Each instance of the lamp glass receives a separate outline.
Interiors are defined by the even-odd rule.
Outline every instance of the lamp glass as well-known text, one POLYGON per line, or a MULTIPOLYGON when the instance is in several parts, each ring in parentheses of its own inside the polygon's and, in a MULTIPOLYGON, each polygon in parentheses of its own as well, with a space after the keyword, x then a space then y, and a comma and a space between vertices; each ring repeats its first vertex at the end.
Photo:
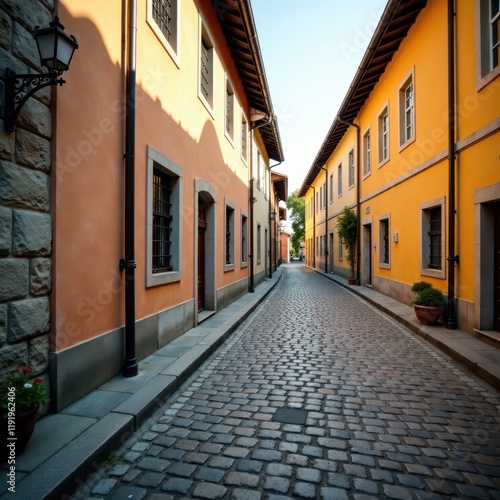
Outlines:
POLYGON ((47 61, 51 61, 54 57, 55 53, 55 43, 56 37, 55 33, 39 34, 36 39, 37 44, 41 61, 43 65, 47 66, 47 61))

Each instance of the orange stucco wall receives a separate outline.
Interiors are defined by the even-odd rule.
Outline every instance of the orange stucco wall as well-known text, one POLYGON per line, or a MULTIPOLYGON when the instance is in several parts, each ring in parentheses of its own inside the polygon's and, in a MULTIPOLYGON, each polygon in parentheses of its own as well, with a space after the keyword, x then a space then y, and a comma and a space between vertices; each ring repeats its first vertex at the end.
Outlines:
MULTIPOLYGON (((240 107, 247 109, 245 97, 210 1, 181 2, 180 66, 170 57, 146 22, 146 0, 138 1, 137 59, 137 90, 135 160, 136 314, 137 320, 194 298, 194 233, 197 228, 197 216, 194 212, 194 179, 203 177, 217 191, 217 247, 222 251, 224 236, 224 196, 236 204, 236 213, 248 209, 248 167, 241 161, 239 149, 224 136, 224 83, 226 73, 230 79, 240 106, 236 106, 235 123, 239 120, 240 107), (151 146, 183 169, 182 244, 183 262, 181 282, 146 289, 146 146, 151 146), (216 49, 213 117, 197 97, 199 21, 200 10, 214 40, 216 49)), ((61 2, 59 14, 68 32, 74 34, 79 44, 64 91, 58 94, 54 157, 56 168, 52 170, 54 226, 53 350, 61 350, 119 327, 124 323, 124 279, 117 265, 123 254, 124 222, 124 138, 125 48, 121 40, 128 37, 120 1, 74 0, 61 2)), ((246 278, 249 270, 236 265, 234 271, 224 272, 222 252, 216 262, 216 289, 246 278)), ((235 238, 235 255, 240 255, 239 238, 235 238)), ((234 231, 239 234, 239 216, 234 231)))

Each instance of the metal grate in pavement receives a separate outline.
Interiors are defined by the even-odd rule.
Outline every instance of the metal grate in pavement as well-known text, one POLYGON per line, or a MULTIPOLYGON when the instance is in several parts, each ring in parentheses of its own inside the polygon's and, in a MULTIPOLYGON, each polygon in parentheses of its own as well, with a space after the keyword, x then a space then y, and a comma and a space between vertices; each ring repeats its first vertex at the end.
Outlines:
POLYGON ((279 408, 273 416, 272 420, 277 421, 282 423, 297 424, 301 425, 305 424, 308 412, 306 410, 289 408, 279 408))

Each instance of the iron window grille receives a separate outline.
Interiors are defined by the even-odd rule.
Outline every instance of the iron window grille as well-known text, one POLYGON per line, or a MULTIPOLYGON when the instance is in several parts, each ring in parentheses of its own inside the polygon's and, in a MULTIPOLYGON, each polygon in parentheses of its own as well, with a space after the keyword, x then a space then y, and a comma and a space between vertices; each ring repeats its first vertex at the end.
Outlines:
POLYGON ((209 52, 210 48, 204 39, 202 38, 201 42, 201 46, 200 57, 201 58, 200 85, 202 94, 209 103, 210 97, 210 88, 211 90, 210 77, 211 73, 210 66, 210 59, 209 52))
POLYGON ((381 221, 382 239, 383 250, 382 257, 382 262, 386 264, 390 263, 389 262, 389 221, 386 219, 381 221))
POLYGON ((441 254, 442 246, 441 242, 442 234, 441 207, 437 207, 429 210, 429 230, 428 232, 430 240, 429 247, 429 268, 437 269, 441 269, 442 266, 441 261, 442 256, 441 254))
POLYGON ((171 238, 172 227, 171 178, 166 174, 154 168, 153 177, 153 217, 152 272, 155 273, 167 272, 172 270, 171 261, 172 257, 171 252, 172 243, 171 238))
POLYGON ((174 8, 172 0, 153 0, 152 5, 152 10, 153 18, 156 23, 168 42, 172 44, 174 37, 175 29, 174 8))
POLYGON ((233 136, 233 131, 234 109, 233 103, 234 99, 234 95, 231 89, 228 84, 226 91, 226 133, 232 140, 233 136))
POLYGON ((229 265, 233 263, 232 260, 231 244, 232 242, 232 222, 233 212, 235 212, 231 208, 226 206, 226 229, 225 233, 226 265, 229 265))
POLYGON ((247 139, 248 133, 248 128, 247 123, 246 121, 242 121, 241 134, 242 132, 241 143, 242 156, 245 160, 246 161, 248 157, 248 137, 247 139))

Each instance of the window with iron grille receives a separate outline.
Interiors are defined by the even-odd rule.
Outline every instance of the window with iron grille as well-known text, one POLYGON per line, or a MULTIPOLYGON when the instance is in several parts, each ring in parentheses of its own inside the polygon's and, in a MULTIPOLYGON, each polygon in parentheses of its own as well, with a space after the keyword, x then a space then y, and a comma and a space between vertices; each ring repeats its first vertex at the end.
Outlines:
POLYGON ((228 80, 226 80, 226 92, 225 115, 225 130, 228 137, 232 140, 234 137, 234 93, 230 84, 228 80))
POLYGON ((248 160, 248 124, 244 117, 242 118, 241 135, 241 155, 244 161, 247 162, 248 160))
POLYGON ((248 231, 248 217, 242 213, 241 220, 241 263, 246 264, 248 260, 248 243, 247 239, 248 231))
POLYGON ((348 160, 349 168, 348 173, 348 177, 349 187, 353 187, 354 185, 354 178, 355 174, 354 163, 354 150, 349 151, 348 160))
POLYGON ((200 93, 203 98, 211 110, 213 106, 213 44, 206 28, 202 22, 200 46, 200 93))
POLYGON ((445 279, 446 273, 445 257, 443 253, 446 244, 445 241, 446 236, 445 231, 445 221, 443 217, 445 210, 445 197, 435 199, 425 202, 420 205, 421 211, 421 267, 420 271, 422 275, 445 279))
POLYGON ((178 55, 178 6, 179 0, 148 0, 147 5, 147 23, 156 35, 159 40, 176 63, 179 64, 178 55))
POLYGON ((329 200, 331 204, 334 200, 333 189, 333 174, 331 174, 329 180, 329 200))
POLYGON ((173 267, 170 265, 171 257, 171 223, 172 219, 171 212, 171 196, 170 179, 168 175, 155 169, 153 176, 153 265, 152 272, 155 273, 171 271, 173 267))
POLYGON ((227 200, 225 202, 225 240, 224 253, 225 271, 234 269, 234 249, 235 245, 234 234, 234 205, 227 200))
POLYGON ((390 267, 390 214, 384 214, 379 217, 379 267, 387 269, 391 268, 390 267))
POLYGON ((441 269, 442 246, 441 243, 441 207, 436 207, 429 210, 429 232, 428 230, 429 238, 429 251, 428 268, 441 269))
POLYGON ((146 244, 146 287, 155 286, 180 281, 182 274, 182 255, 180 247, 181 243, 180 207, 182 203, 182 169, 166 158, 159 152, 148 146, 147 151, 147 169, 146 244))
POLYGON ((363 175, 366 176, 371 173, 371 140, 370 129, 364 134, 363 139, 363 175))

